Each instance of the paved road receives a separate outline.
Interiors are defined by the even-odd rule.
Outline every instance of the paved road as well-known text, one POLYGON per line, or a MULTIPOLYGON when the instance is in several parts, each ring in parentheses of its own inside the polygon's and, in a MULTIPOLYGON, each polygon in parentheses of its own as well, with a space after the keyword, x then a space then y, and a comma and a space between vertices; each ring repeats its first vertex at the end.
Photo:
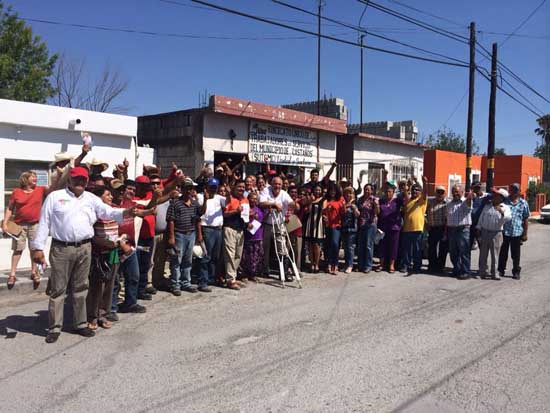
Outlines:
POLYGON ((64 333, 54 346, 43 343, 46 300, 29 297, 29 302, 5 302, 0 305, 0 326, 17 331, 16 338, 0 340, 0 411, 175 411, 236 412, 315 411, 506 412, 537 412, 550 411, 550 348, 549 227, 533 224, 524 253, 524 269, 522 281, 458 280, 421 274, 410 278, 384 274, 337 276, 322 275, 308 276, 303 290, 266 284, 255 285, 239 292, 217 289, 213 294, 176 297, 159 293, 146 315, 123 315, 120 323, 90 340, 64 333))

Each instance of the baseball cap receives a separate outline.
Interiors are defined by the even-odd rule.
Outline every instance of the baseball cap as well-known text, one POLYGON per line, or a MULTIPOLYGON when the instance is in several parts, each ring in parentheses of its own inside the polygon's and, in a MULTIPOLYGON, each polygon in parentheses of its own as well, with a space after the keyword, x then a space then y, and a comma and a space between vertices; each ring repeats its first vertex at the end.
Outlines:
POLYGON ((70 177, 74 178, 77 177, 83 177, 87 179, 89 178, 89 173, 87 169, 83 167, 77 166, 79 167, 72 168, 70 171, 70 177))
POLYGON ((512 183, 510 186, 511 189, 515 189, 517 191, 521 190, 520 189, 520 184, 518 183, 512 183))
POLYGON ((190 178, 188 177, 184 179, 183 184, 184 187, 190 187, 197 186, 197 184, 190 178))
POLYGON ((137 177, 136 176, 135 182, 138 184, 149 184, 150 182, 150 181, 149 177, 142 175, 137 177))
POLYGON ((396 188, 396 184, 394 180, 388 180, 390 181, 386 181, 386 185, 388 185, 394 188, 396 188))
POLYGON ((210 178, 208 181, 208 186, 213 186, 218 187, 219 185, 219 180, 215 178, 210 178))
POLYGON ((508 191, 502 188, 496 189, 497 188, 493 188, 491 192, 495 193, 496 194, 500 194, 503 198, 507 198, 509 195, 508 191))

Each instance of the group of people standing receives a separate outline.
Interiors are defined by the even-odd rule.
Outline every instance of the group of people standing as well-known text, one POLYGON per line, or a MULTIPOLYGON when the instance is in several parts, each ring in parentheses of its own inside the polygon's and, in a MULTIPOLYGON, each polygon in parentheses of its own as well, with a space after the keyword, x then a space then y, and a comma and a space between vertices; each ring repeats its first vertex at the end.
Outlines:
POLYGON ((168 290, 176 297, 184 293, 211 292, 214 284, 237 291, 262 277, 270 277, 283 271, 286 281, 293 281, 292 263, 302 272, 338 274, 342 272, 399 271, 408 276, 421 271, 426 233, 428 240, 428 271, 442 273, 445 269, 446 256, 450 253, 453 275, 461 279, 471 276, 470 253, 475 240, 480 249, 479 275, 497 279, 505 273, 509 248, 512 254, 514 278, 520 278, 520 245, 527 240, 527 220, 529 209, 516 183, 510 186, 510 193, 503 189, 493 189, 490 194, 483 194, 478 182, 465 197, 460 186, 452 187, 452 199, 447 200, 444 187, 437 187, 433 198, 428 199, 428 180, 388 181, 385 173, 380 189, 369 183, 356 189, 344 178, 337 182, 329 179, 336 166, 335 162, 322 180, 318 169, 311 170, 308 183, 302 184, 293 177, 266 166, 266 171, 243 179, 238 167, 231 169, 224 163, 213 170, 206 165, 195 179, 186 176, 174 165, 167 178, 162 179, 160 169, 154 166, 145 167, 142 175, 133 180, 127 178, 127 162, 117 165, 109 178, 102 175, 109 166, 97 159, 82 163, 90 148, 85 145, 76 160, 66 154, 56 154, 53 184, 50 188, 36 186, 36 175, 31 170, 22 174, 19 188, 10 199, 2 230, 9 233, 7 222, 13 221, 23 229, 13 244, 12 268, 7 286, 15 285, 15 269, 28 239, 33 259, 32 277, 36 288, 40 282, 40 273, 46 264, 44 252, 49 234, 52 238, 49 260, 51 271, 47 292, 50 297, 47 343, 58 340, 63 323, 63 303, 68 292, 74 296, 74 323, 77 333, 87 337, 93 336, 98 327, 110 328, 120 312, 144 313, 146 309, 139 301, 151 300, 158 289, 168 290), (340 266, 340 252, 343 248, 343 266, 340 266), (490 271, 486 265, 489 254, 491 258, 490 271))

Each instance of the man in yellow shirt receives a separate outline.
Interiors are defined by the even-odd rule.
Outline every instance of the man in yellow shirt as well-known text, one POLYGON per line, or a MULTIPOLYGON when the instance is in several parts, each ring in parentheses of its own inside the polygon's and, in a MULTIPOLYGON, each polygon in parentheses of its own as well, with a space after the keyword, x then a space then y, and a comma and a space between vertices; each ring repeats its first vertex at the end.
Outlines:
POLYGON ((422 238, 424 227, 427 204, 427 177, 422 177, 423 183, 423 187, 417 183, 413 184, 411 188, 411 193, 404 193, 403 216, 403 223, 401 239, 402 272, 406 272, 405 277, 420 272, 422 263, 422 238))

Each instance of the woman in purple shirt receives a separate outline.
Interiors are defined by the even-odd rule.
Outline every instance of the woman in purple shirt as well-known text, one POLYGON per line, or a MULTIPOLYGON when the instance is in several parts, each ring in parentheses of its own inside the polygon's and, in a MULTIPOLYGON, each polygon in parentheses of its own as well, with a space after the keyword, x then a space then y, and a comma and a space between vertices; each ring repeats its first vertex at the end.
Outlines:
POLYGON ((251 192, 248 196, 250 207, 250 220, 248 227, 245 231, 245 236, 242 259, 240 264, 242 272, 242 278, 243 280, 247 279, 251 281, 256 281, 256 274, 260 273, 263 267, 263 261, 264 257, 263 248, 263 229, 261 225, 253 235, 249 230, 253 228, 255 224, 263 222, 264 212, 258 206, 258 196, 256 192, 251 192))
POLYGON ((401 209, 403 204, 402 197, 394 197, 395 185, 388 182, 385 189, 385 196, 380 199, 380 210, 378 218, 378 228, 386 234, 380 242, 380 246, 379 251, 381 260, 380 265, 376 270, 377 272, 381 271, 386 267, 389 273, 395 273, 395 263, 398 253, 399 239, 402 223, 401 209))

